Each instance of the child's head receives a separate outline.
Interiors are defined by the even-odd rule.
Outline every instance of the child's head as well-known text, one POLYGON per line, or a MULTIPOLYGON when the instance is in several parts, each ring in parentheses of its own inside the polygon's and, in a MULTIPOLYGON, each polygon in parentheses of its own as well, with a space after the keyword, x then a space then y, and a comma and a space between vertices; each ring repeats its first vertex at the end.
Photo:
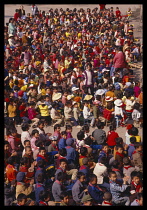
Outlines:
POLYGON ((24 125, 23 123, 21 127, 22 131, 28 131, 29 129, 29 124, 28 123, 24 123, 24 125))
POLYGON ((123 164, 126 165, 130 165, 131 163, 130 159, 128 158, 130 157, 124 157, 123 160, 123 164))
POLYGON ((102 146, 102 150, 107 153, 108 153, 109 150, 109 146, 107 144, 103 144, 102 146))
POLYGON ((61 182, 63 182, 67 179, 67 175, 65 173, 61 172, 60 171, 57 175, 57 180, 61 182))
POLYGON ((81 201, 84 205, 85 206, 92 206, 92 201, 93 199, 89 194, 84 196, 83 197, 81 201))
POLYGON ((82 183, 84 183, 86 179, 85 176, 86 175, 82 172, 78 172, 77 175, 77 179, 82 183))
POLYGON ((25 149, 25 154, 30 155, 32 154, 32 151, 31 146, 26 146, 25 149))
POLYGON ((50 136, 51 144, 56 145, 57 145, 57 136, 52 136, 51 138, 50 136))
POLYGON ((60 149, 59 150, 59 154, 64 157, 67 155, 67 150, 64 148, 60 149))
POLYGON ((82 130, 78 132, 77 135, 77 139, 79 140, 83 140, 84 138, 84 130, 83 132, 82 130))
POLYGON ((46 163, 44 159, 40 159, 37 163, 37 166, 40 168, 44 168, 46 165, 46 163))
POLYGON ((16 156, 10 156, 8 159, 8 164, 13 165, 16 163, 16 156))
POLYGON ((120 137, 118 137, 114 140, 116 140, 116 145, 124 144, 123 143, 123 139, 120 137))
POLYGON ((31 146, 30 140, 25 140, 24 143, 24 147, 29 146, 31 146))
POLYGON ((134 144, 134 146, 136 151, 141 152, 143 148, 141 143, 137 142, 134 144))
POLYGON ((42 140, 41 139, 37 139, 35 142, 35 146, 38 147, 43 147, 43 145, 44 145, 42 140))
POLYGON ((116 172, 112 171, 110 172, 109 173, 109 179, 115 182, 116 182, 117 177, 116 172))
POLYGON ((99 159, 99 161, 98 162, 105 165, 106 163, 107 165, 107 158, 103 156, 99 159))
POLYGON ((136 137, 130 137, 130 143, 133 144, 136 142, 136 137))
POLYGON ((143 206, 143 194, 142 193, 138 193, 137 196, 137 200, 140 206, 143 206))
POLYGON ((27 168, 29 161, 28 157, 22 157, 20 160, 20 165, 22 166, 26 166, 27 168))
POLYGON ((122 154, 124 149, 123 150, 123 146, 121 145, 117 145, 116 148, 117 152, 122 154))
POLYGON ((44 127, 44 122, 41 121, 41 119, 38 123, 38 127, 41 129, 45 128, 44 127))
POLYGON ((119 167, 119 161, 118 160, 114 160, 112 164, 112 167, 118 169, 119 167))
POLYGON ((81 147, 80 149, 80 153, 82 156, 86 156, 88 153, 88 149, 85 147, 81 147))
POLYGON ((65 191, 61 192, 60 196, 59 196, 61 200, 61 202, 62 202, 68 205, 69 201, 69 193, 67 191, 63 192, 65 191))
POLYGON ((86 123, 86 125, 84 125, 82 129, 85 133, 89 133, 89 127, 86 123))
POLYGON ((91 174, 90 176, 90 180, 89 181, 92 185, 96 185, 97 183, 97 176, 95 174, 91 174))
POLYGON ((27 201, 27 196, 25 194, 21 193, 20 193, 17 198, 17 204, 21 206, 24 206, 27 201))
POLYGON ((46 152, 46 151, 45 147, 40 147, 39 150, 39 155, 44 156, 45 156, 46 152))
POLYGON ((140 107, 140 104, 136 102, 133 107, 133 109, 135 109, 139 111, 140 107))
POLYGON ((104 201, 112 202, 110 201, 112 201, 112 194, 109 192, 105 192, 103 197, 104 201))
POLYGON ((67 135, 66 131, 62 131, 61 134, 62 138, 66 139, 67 135))
POLYGON ((66 132, 67 132, 71 133, 72 131, 72 126, 70 125, 66 125, 66 132))
POLYGON ((59 164, 61 168, 66 169, 67 167, 67 160, 65 159, 60 159, 59 164))
POLYGON ((91 145, 93 143, 93 139, 92 141, 90 134, 88 137, 84 139, 85 144, 87 145, 91 145))
POLYGON ((47 202, 50 200, 51 196, 50 192, 46 190, 42 190, 41 192, 40 190, 39 196, 39 200, 47 202))
POLYGON ((88 165, 89 160, 87 159, 89 158, 83 158, 82 161, 83 165, 88 165))
POLYGON ((115 131, 116 130, 116 126, 114 125, 110 125, 109 128, 110 131, 115 131))
POLYGON ((37 182, 39 183, 43 183, 44 181, 44 174, 40 173, 39 173, 37 177, 37 182))
POLYGON ((131 179, 135 184, 139 184, 141 180, 141 173, 136 171, 133 171, 131 174, 131 179))
POLYGON ((97 126, 98 129, 103 129, 104 127, 104 122, 98 121, 97 126))
POLYGON ((133 136, 137 136, 138 134, 138 128, 134 127, 132 127, 131 130, 131 135, 133 136))
POLYGON ((9 142, 8 141, 4 141, 4 151, 8 151, 10 146, 9 142))
POLYGON ((38 138, 39 136, 39 131, 36 129, 32 130, 32 134, 31 132, 32 137, 38 138))
POLYGON ((62 127, 58 124, 57 123, 54 127, 54 131, 56 131, 60 132, 61 128, 62 127))

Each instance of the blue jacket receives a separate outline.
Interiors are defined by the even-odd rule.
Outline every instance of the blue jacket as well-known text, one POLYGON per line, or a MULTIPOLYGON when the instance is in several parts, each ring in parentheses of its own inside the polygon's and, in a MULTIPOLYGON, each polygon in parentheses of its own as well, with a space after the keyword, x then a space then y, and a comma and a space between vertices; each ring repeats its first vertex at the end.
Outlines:
POLYGON ((67 139, 61 138, 58 143, 58 148, 61 149, 66 147, 67 145, 66 144, 66 140, 67 139))
POLYGON ((129 144, 128 149, 128 155, 131 159, 132 161, 132 153, 133 153, 135 149, 134 144, 129 144))
POLYGON ((65 149, 66 147, 67 154, 66 158, 70 164, 70 160, 72 162, 74 162, 76 158, 76 152, 74 148, 70 146, 66 146, 65 149))
POLYGON ((72 196, 74 201, 79 203, 80 201, 81 203, 81 200, 85 194, 84 190, 85 188, 83 184, 78 180, 77 180, 73 186, 72 189, 72 196))
POLYGON ((102 157, 104 157, 108 158, 107 154, 102 150, 103 151, 100 151, 98 158, 98 163, 99 161, 102 157))
POLYGON ((122 179, 117 179, 116 182, 111 181, 113 180, 108 181, 110 182, 110 191, 112 195, 112 201, 114 201, 114 202, 119 198, 121 197, 121 193, 125 191, 127 189, 128 185, 123 184, 122 185, 123 181, 122 179))
POLYGON ((86 178, 86 182, 89 182, 90 171, 89 167, 88 167, 84 165, 83 165, 79 168, 79 172, 83 172, 84 173, 86 178))
POLYGON ((43 190, 45 190, 45 188, 43 184, 37 183, 36 182, 35 189, 35 194, 36 202, 39 203, 39 193, 43 190))
POLYGON ((98 185, 93 185, 90 183, 89 182, 88 188, 88 192, 93 199, 96 203, 102 203, 103 201, 103 197, 104 193, 99 189, 98 185))

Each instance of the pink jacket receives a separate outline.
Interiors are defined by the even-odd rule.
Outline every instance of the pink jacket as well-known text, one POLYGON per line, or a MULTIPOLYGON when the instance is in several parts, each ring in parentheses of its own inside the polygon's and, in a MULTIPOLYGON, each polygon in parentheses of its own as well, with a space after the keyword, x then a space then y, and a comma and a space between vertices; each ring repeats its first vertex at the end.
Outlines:
POLYGON ((8 141, 11 147, 12 151, 10 152, 14 152, 18 150, 18 147, 16 147, 15 142, 15 140, 13 136, 9 136, 8 139, 8 141))
POLYGON ((123 52, 121 51, 119 51, 114 57, 113 61, 115 69, 116 68, 125 68, 126 67, 125 56, 123 52))

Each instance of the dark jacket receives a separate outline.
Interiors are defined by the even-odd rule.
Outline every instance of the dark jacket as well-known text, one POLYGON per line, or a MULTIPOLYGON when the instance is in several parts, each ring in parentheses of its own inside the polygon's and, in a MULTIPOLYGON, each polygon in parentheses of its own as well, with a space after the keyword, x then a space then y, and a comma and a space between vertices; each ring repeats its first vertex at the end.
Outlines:
POLYGON ((103 194, 102 190, 97 186, 99 185, 93 185, 90 183, 89 182, 88 188, 88 192, 93 199, 95 203, 102 203, 103 199, 104 192, 103 194))
POLYGON ((45 190, 45 188, 43 184, 39 183, 38 182, 35 186, 35 194, 36 202, 39 203, 39 194, 40 192, 45 190))
POLYGON ((11 206, 13 201, 16 199, 15 196, 15 189, 14 185, 13 187, 9 184, 4 184, 4 205, 7 206, 11 206))
POLYGON ((85 191, 84 193, 85 188, 83 184, 78 180, 77 180, 73 186, 72 189, 72 196, 74 201, 78 203, 82 201, 81 200, 85 194, 85 191))
POLYGON ((83 165, 79 168, 79 172, 83 172, 84 173, 86 178, 86 182, 89 182, 90 170, 88 166, 83 165))

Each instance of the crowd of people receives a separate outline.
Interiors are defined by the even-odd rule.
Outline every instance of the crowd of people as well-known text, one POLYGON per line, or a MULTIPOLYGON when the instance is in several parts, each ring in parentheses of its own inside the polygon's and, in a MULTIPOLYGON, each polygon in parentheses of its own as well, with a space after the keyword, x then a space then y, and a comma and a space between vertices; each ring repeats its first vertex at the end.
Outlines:
POLYGON ((143 86, 134 76, 132 71, 129 67, 129 63, 138 62, 142 60, 142 45, 135 40, 131 18, 132 12, 130 8, 126 11, 126 15, 122 15, 118 7, 106 8, 104 4, 98 8, 90 9, 59 9, 44 11, 39 10, 38 5, 32 4, 30 13, 26 14, 24 5, 15 10, 14 18, 10 18, 4 29, 4 115, 6 134, 4 138, 4 206, 94 206, 143 206, 143 165, 142 161, 143 149, 143 140, 139 134, 139 130, 143 125, 143 86), (117 129, 121 126, 126 128, 125 139, 119 136, 117 129), (77 128, 77 136, 73 139, 72 132, 73 125, 77 128), (22 131, 20 135, 16 130, 19 126, 22 131), (109 132, 105 131, 105 126, 109 126, 109 132), (52 125, 54 132, 49 131, 52 125), (95 131, 90 132, 91 126, 95 131), (61 127, 66 128, 61 132, 61 127), (45 134, 45 126, 48 132, 45 134))

